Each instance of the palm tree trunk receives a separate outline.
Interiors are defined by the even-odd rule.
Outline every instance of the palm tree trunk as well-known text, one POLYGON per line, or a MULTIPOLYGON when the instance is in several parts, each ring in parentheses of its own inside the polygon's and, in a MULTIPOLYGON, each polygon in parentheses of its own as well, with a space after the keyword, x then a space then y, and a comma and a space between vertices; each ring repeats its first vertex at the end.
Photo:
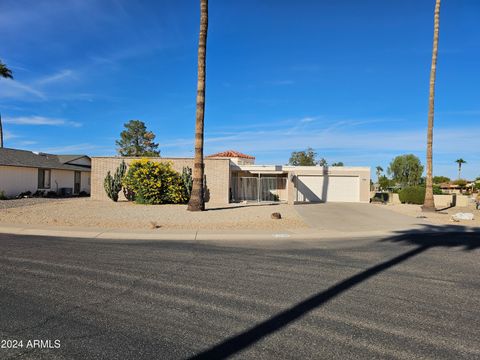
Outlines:
POLYGON ((204 191, 204 161, 203 157, 204 137, 204 120, 205 98, 206 61, 207 29, 208 31, 208 0, 200 0, 200 7, 201 13, 198 52, 198 71, 197 86, 196 109, 195 144, 195 151, 193 175, 193 182, 191 195, 187 209, 190 211, 201 211, 205 210, 204 191))
POLYGON ((426 181, 426 193, 423 208, 422 206, 423 211, 435 211, 435 208, 433 192, 432 166, 433 160, 433 137, 434 115, 435 80, 436 76, 436 70, 438 47, 439 32, 440 6, 441 0, 436 0, 436 3, 434 17, 434 31, 433 44, 432 59, 430 77, 429 104, 428 122, 427 141, 427 158, 426 181))
POLYGON ((3 136, 3 130, 2 126, 1 113, 0 115, 0 148, 3 148, 4 147, 3 136))
POLYGON ((461 168, 462 164, 460 163, 459 162, 458 175, 458 179, 461 179, 461 168))

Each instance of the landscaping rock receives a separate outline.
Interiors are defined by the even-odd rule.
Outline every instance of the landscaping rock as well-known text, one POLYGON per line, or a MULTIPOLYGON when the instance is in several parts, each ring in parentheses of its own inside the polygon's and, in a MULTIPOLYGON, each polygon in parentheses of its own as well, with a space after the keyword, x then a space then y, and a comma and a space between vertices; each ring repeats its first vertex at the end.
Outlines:
POLYGON ((274 219, 281 219, 282 217, 280 213, 276 212, 275 212, 271 214, 271 218, 274 219))
POLYGON ((452 218, 454 221, 467 220, 473 220, 474 218, 474 217, 473 213, 462 213, 460 212, 453 215, 452 218))

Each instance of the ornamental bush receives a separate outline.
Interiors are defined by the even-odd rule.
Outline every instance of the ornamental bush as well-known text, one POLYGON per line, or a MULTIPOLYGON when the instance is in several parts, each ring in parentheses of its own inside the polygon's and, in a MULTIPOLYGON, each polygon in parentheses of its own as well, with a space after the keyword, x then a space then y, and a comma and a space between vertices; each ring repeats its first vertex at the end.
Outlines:
POLYGON ((170 162, 154 162, 147 159, 140 159, 132 162, 124 179, 123 184, 127 192, 131 194, 135 202, 145 204, 185 204, 188 200, 188 196, 182 179, 180 174, 174 170, 170 162))
POLYGON ((423 205, 422 204, 424 203, 425 195, 425 187, 417 186, 409 186, 411 187, 406 187, 400 190, 399 193, 399 198, 402 203, 423 205))

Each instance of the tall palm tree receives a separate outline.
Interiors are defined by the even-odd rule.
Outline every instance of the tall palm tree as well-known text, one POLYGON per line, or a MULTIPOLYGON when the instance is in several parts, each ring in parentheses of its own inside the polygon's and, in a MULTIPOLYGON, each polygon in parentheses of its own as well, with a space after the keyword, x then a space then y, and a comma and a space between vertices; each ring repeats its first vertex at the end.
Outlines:
POLYGON ((436 0, 434 16, 434 27, 433 46, 430 78, 429 101, 428 123, 427 138, 427 154, 426 185, 426 190, 424 204, 422 208, 425 211, 435 211, 435 208, 433 192, 433 178, 432 174, 433 160, 433 137, 434 115, 435 82, 436 76, 436 69, 438 48, 440 13, 440 6, 441 0, 436 0))
POLYGON ((377 182, 379 181, 379 178, 381 174, 384 170, 381 166, 376 166, 376 170, 377 182))
POLYGON ((468 163, 463 159, 461 158, 455 161, 458 165, 458 179, 461 179, 461 172, 462 164, 468 163))
POLYGON ((195 151, 193 175, 193 182, 191 194, 187 209, 190 211, 205 211, 204 186, 204 161, 203 157, 204 137, 204 120, 205 98, 206 61, 207 29, 208 31, 208 0, 200 0, 200 27, 198 49, 198 67, 197 86, 196 109, 195 144, 195 151))
MULTIPOLYGON (((11 71, 0 59, 0 77, 13 79, 13 76, 11 71)), ((3 130, 2 126, 1 115, 0 116, 0 148, 2 148, 4 147, 3 136, 3 130)))

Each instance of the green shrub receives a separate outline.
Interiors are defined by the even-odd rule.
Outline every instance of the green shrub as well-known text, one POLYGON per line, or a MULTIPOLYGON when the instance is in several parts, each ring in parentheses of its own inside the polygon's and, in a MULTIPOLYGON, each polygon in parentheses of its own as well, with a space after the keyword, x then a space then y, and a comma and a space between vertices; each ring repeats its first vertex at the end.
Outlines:
POLYGON ((0 200, 6 200, 8 199, 4 192, 5 191, 0 191, 0 200))
POLYGON ((417 186, 409 186, 411 187, 406 187, 400 190, 399 193, 399 198, 402 203, 423 205, 422 204, 424 203, 425 195, 425 187, 417 186))
POLYGON ((145 204, 182 204, 188 202, 188 197, 184 183, 180 174, 173 169, 171 162, 154 162, 147 159, 142 159, 131 162, 128 172, 124 179, 123 184, 129 193, 134 194, 135 202, 145 204))
POLYGON ((439 186, 435 186, 434 184, 433 189, 433 194, 436 195, 442 195, 443 193, 443 192, 439 186))

